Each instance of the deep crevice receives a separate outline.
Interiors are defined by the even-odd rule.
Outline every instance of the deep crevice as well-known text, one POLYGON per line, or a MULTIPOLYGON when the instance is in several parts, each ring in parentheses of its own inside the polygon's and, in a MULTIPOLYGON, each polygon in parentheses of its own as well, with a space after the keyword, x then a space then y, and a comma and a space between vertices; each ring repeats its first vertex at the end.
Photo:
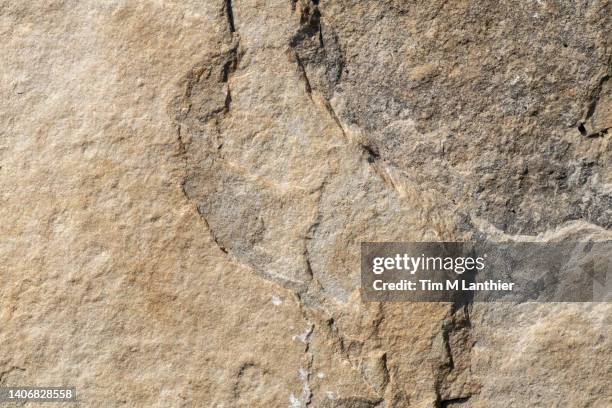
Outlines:
POLYGON ((456 398, 445 400, 439 401, 438 406, 438 408, 447 408, 462 405, 469 401, 471 397, 467 396, 469 397, 456 398))
POLYGON ((319 33, 318 31, 319 44, 321 48, 325 48, 323 37, 322 26, 319 22, 319 33))
POLYGON ((225 0, 225 5, 224 7, 227 18, 229 28, 231 33, 237 32, 236 31, 234 19, 233 12, 232 0, 225 0))
POLYGON ((300 70, 300 75, 305 84, 305 89, 306 91, 309 95, 310 96, 312 92, 312 87, 310 83, 310 81, 307 75, 305 67, 299 56, 297 52, 294 52, 294 56, 299 70, 300 70))
POLYGON ((592 138, 603 137, 608 134, 608 131, 612 128, 605 128, 587 135, 588 138, 592 138))
POLYGON ((226 98, 224 103, 225 107, 225 112, 229 112, 231 105, 232 98, 231 97, 231 92, 228 85, 227 93, 226 94, 226 98))

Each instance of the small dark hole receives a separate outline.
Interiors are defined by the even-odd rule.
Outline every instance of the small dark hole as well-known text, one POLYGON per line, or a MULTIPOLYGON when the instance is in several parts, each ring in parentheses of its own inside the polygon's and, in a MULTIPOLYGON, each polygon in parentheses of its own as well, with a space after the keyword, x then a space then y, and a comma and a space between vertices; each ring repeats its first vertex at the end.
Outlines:
POLYGON ((578 125, 578 129, 581 134, 581 135, 586 136, 587 134, 586 128, 585 128, 583 123, 579 123, 578 125))
POLYGON ((568 46, 568 44, 566 43, 564 43, 562 44, 564 48, 567 48, 568 46))
POLYGON ((367 160, 369 163, 373 163, 378 159, 380 158, 380 155, 378 151, 374 147, 366 145, 362 145, 362 148, 366 151, 368 155, 367 160))

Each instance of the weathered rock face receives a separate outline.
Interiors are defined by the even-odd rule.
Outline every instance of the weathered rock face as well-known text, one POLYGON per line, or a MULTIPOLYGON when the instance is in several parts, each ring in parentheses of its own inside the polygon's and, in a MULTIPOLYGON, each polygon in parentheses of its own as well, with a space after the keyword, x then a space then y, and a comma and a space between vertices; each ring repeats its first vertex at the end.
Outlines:
POLYGON ((441 2, 373 2, 367 6, 351 2, 321 3, 322 32, 331 32, 340 39, 343 52, 343 75, 334 87, 332 96, 342 121, 364 128, 370 146, 387 162, 401 172, 414 176, 419 184, 426 183, 456 204, 458 210, 484 218, 499 228, 516 233, 536 233, 569 220, 583 219, 606 228, 610 228, 610 194, 596 178, 606 174, 602 166, 610 160, 608 139, 599 137, 585 141, 579 132, 598 137, 610 126, 608 83, 610 63, 609 5, 604 2, 581 6, 571 3, 509 1, 505 2, 441 2))
POLYGON ((186 407, 443 407, 608 406, 612 405, 610 315, 609 305, 472 305, 460 308, 447 304, 362 303, 359 296, 359 242, 368 241, 465 240, 478 236, 496 240, 612 239, 612 158, 609 133, 612 123, 610 2, 505 1, 501 2, 421 1, 192 0, 188 1, 37 1, 0 3, 1 66, 0 197, 0 266, 0 385, 75 385, 81 406, 186 407))

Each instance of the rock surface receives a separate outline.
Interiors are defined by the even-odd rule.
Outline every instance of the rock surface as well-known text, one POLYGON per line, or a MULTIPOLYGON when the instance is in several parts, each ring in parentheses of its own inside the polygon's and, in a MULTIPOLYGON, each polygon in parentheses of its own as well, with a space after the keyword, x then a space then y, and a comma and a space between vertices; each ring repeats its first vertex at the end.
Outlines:
POLYGON ((475 305, 459 308, 448 304, 362 303, 359 294, 359 243, 363 241, 467 240, 479 235, 494 240, 612 239, 612 160, 611 7, 609 1, 396 1, 357 2, 340 0, 35 1, 0 1, 1 64, 0 143, 0 385, 76 385, 80 407, 330 407, 339 408, 408 407, 611 407, 611 308, 608 304, 475 305))

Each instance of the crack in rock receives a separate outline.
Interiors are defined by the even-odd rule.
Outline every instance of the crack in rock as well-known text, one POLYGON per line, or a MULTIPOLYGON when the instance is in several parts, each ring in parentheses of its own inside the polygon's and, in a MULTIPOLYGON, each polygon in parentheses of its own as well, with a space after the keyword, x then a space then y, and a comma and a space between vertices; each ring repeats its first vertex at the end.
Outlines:
POLYGON ((471 335, 471 324, 469 316, 469 305, 451 307, 450 315, 443 324, 441 334, 445 356, 439 368, 435 383, 435 391, 439 408, 450 406, 457 403, 466 401, 472 396, 475 388, 471 376, 471 352, 474 342, 471 335))

